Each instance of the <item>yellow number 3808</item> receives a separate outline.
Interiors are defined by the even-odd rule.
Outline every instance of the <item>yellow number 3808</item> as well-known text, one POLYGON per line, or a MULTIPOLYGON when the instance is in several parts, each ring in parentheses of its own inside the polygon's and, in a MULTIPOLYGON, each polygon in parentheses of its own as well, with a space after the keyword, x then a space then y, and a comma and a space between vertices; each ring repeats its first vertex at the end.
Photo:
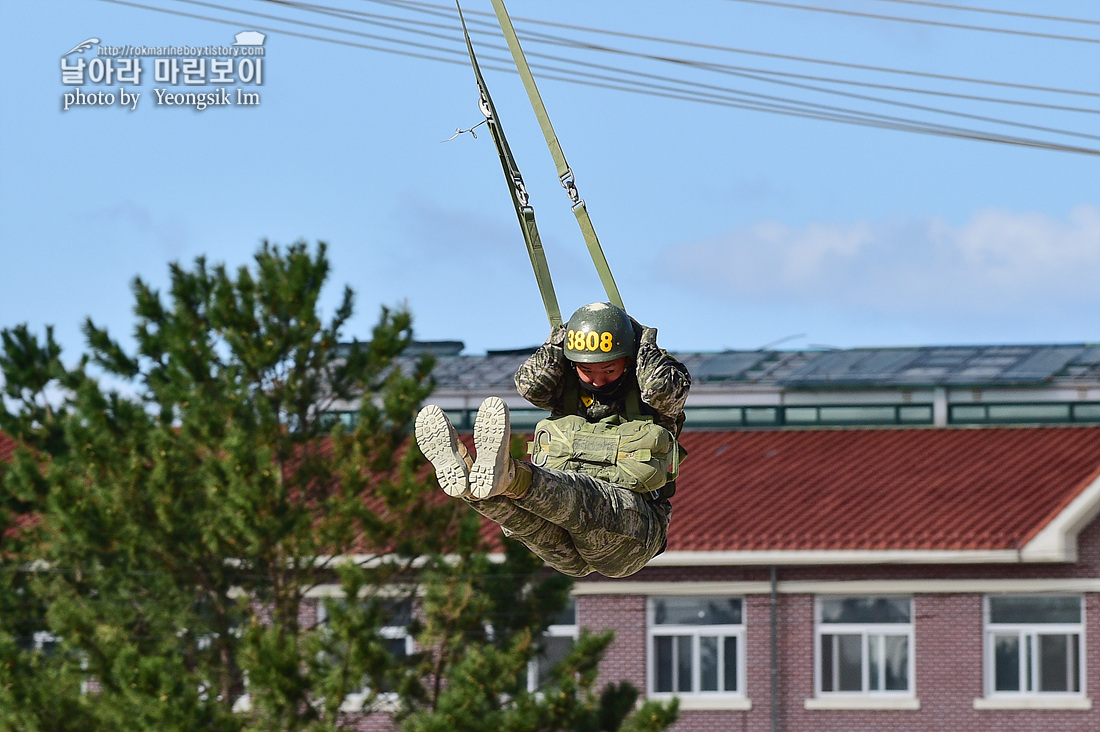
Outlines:
POLYGON ((613 336, 611 332, 581 331, 567 330, 566 349, 571 351, 610 352, 613 347, 613 336))

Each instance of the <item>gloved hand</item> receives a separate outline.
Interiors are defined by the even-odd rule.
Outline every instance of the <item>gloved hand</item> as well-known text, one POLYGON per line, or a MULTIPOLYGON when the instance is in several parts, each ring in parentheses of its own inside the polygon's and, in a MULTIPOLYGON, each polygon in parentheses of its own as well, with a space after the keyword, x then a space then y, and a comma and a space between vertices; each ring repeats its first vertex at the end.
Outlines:
POLYGON ((628 315, 634 331, 636 344, 640 345, 643 344, 656 345, 657 329, 647 327, 641 324, 634 318, 628 315))
POLYGON ((546 345, 553 355, 554 361, 559 364, 564 364, 566 360, 564 353, 564 344, 566 339, 567 327, 565 323, 552 327, 546 342, 546 345))

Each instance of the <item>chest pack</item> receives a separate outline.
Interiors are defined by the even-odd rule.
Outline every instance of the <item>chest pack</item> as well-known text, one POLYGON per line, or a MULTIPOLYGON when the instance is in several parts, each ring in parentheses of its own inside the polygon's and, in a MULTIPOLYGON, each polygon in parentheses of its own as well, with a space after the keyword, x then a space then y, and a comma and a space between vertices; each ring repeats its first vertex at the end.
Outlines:
MULTIPOLYGON (((684 453, 671 431, 653 422, 652 417, 643 414, 638 386, 634 382, 625 397, 625 416, 613 415, 592 423, 579 414, 550 417, 537 423, 533 441, 527 445, 532 465, 558 470, 580 472, 639 493, 652 494, 676 478, 684 453)), ((575 380, 568 380, 564 390, 564 404, 576 404, 577 411, 582 411, 581 394, 575 380)))
POLYGON ((559 470, 580 472, 639 493, 652 494, 677 476, 680 458, 679 446, 670 431, 648 419, 627 420, 617 415, 592 424, 577 414, 541 420, 537 425, 534 439, 528 446, 532 465, 559 470))

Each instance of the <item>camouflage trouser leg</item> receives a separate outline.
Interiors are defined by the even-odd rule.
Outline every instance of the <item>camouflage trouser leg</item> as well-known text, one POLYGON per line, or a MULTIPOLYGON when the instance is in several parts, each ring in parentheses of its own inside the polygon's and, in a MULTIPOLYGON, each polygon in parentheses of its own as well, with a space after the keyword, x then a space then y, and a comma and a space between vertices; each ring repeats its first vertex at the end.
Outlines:
POLYGON ((579 554, 572 539, 566 531, 548 521, 518 507, 512 499, 504 497, 495 497, 478 501, 466 500, 470 506, 483 515, 499 524, 506 535, 520 541, 551 567, 568 576, 582 577, 594 571, 579 554))
POLYGON ((648 502, 639 494, 580 473, 559 471, 531 466, 532 478, 530 487, 522 499, 494 499, 506 502, 499 507, 474 507, 513 533, 540 556, 564 573, 572 574, 546 559, 542 551, 553 550, 570 554, 574 550, 583 564, 609 577, 625 577, 637 572, 664 547, 672 507, 667 501, 648 502), (567 536, 556 533, 555 528, 563 530, 567 536))
POLYGON ((521 508, 564 528, 570 535, 578 552, 593 569, 609 577, 625 577, 637 572, 664 547, 672 508, 668 501, 648 502, 640 494, 580 473, 553 470, 531 466, 532 479, 530 488, 524 497, 514 502, 521 508))

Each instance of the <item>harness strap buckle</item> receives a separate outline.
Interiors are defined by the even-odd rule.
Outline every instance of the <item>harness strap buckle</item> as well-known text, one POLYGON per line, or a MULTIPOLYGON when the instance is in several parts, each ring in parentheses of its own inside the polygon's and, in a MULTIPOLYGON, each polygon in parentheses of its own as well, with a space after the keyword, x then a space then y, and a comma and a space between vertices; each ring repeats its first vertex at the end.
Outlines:
POLYGON ((513 177, 513 184, 516 190, 517 197, 522 207, 528 207, 529 195, 525 188, 525 186, 522 179, 518 177, 513 177))
POLYGON ((561 184, 573 204, 577 205, 580 201, 579 191, 577 190, 571 169, 567 169, 567 171, 560 179, 561 184))
POLYGON ((536 431, 533 441, 532 456, 531 464, 541 468, 545 466, 549 457, 549 447, 551 440, 551 435, 547 429, 543 428, 536 431), (546 437, 546 451, 540 451, 540 435, 546 437), (537 459, 541 456, 541 462, 537 459))

